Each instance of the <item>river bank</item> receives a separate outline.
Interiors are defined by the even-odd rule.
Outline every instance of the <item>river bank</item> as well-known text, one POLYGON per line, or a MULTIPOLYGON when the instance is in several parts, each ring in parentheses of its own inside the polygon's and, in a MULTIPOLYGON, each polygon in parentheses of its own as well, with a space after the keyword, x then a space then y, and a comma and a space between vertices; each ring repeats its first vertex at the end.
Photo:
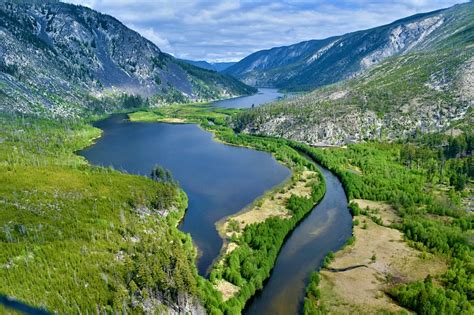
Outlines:
MULTIPOLYGON (((131 114, 131 119, 136 120, 143 117, 148 121, 161 121, 170 114, 175 118, 182 118, 184 122, 199 123, 201 127, 212 132, 217 140, 227 144, 249 147, 259 150, 269 151, 273 153, 278 160, 292 169, 294 173, 292 180, 255 201, 252 205, 225 220, 221 220, 218 225, 220 234, 227 240, 221 252, 221 257, 211 271, 210 280, 224 295, 224 309, 240 312, 257 290, 263 288, 264 280, 270 276, 270 272, 287 235, 311 210, 324 194, 325 188, 325 182, 321 172, 315 168, 313 164, 281 140, 234 134, 232 130, 228 128, 225 122, 227 117, 233 113, 223 109, 208 108, 203 106, 195 107, 158 109, 150 113, 131 114), (262 256, 266 261, 262 269, 253 263, 249 274, 237 276, 236 272, 243 272, 232 267, 228 262, 234 259, 236 250, 239 252, 237 256, 241 266, 246 265, 246 261, 260 257, 259 249, 252 246, 248 247, 248 243, 263 237, 267 234, 263 230, 275 233, 276 239, 266 245, 273 247, 272 254, 262 256), (248 232, 254 228, 263 229, 262 231, 249 238, 248 232), (269 224, 278 225, 268 230, 269 224), (295 204, 289 209, 287 204, 295 204)), ((301 274, 301 281, 298 285, 297 295, 293 295, 291 305, 296 305, 295 312, 302 303, 304 295, 304 287, 309 278, 310 271, 320 262, 328 250, 322 249, 314 265, 310 264, 302 270, 306 272, 301 274)), ((337 248, 343 244, 348 236, 339 238, 336 246, 330 246, 331 249, 337 248)), ((343 213, 350 217, 347 208, 341 207, 343 213)), ((345 196, 336 198, 342 201, 346 200, 345 196)), ((314 244, 320 241, 308 242, 314 244)))

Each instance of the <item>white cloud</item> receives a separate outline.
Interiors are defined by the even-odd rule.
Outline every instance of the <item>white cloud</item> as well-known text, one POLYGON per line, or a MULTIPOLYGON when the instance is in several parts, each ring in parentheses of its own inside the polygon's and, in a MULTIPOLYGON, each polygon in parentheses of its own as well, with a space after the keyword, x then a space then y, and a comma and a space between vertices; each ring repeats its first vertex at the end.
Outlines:
POLYGON ((187 0, 137 0, 133 1, 121 0, 71 0, 71 2, 88 6, 97 10, 114 16, 156 44, 164 51, 182 58, 216 61, 225 61, 238 60, 255 51, 283 45, 287 45, 310 39, 319 39, 389 23, 393 21, 416 13, 429 11, 449 6, 464 0, 349 0, 345 1, 315 0, 292 0, 280 1, 262 0, 258 1, 244 0, 224 0, 220 1, 202 0, 191 1, 187 0))
POLYGON ((163 51, 174 55, 173 47, 171 45, 167 39, 159 35, 152 27, 149 27, 143 28, 132 24, 128 26, 155 44, 163 51))

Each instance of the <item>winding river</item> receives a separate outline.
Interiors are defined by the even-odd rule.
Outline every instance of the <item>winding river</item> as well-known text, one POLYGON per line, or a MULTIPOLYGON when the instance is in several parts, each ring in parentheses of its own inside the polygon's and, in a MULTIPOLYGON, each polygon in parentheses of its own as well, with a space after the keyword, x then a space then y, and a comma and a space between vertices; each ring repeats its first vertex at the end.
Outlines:
MULTIPOLYGON (((179 229, 190 234, 200 253, 197 263, 199 273, 204 276, 221 250, 222 242, 214 225, 217 221, 242 209, 266 191, 281 183, 290 176, 290 171, 275 160, 270 154, 246 148, 230 146, 214 141, 210 133, 193 124, 133 123, 126 120, 126 115, 115 115, 98 122, 94 125, 103 130, 103 135, 94 145, 79 152, 92 164, 108 166, 134 174, 148 175, 154 165, 158 164, 170 170, 189 197, 189 206, 179 229)), ((247 305, 245 314, 296 314, 301 312, 307 283, 312 272, 320 265, 328 252, 338 250, 352 234, 352 221, 347 205, 347 199, 339 179, 327 170, 320 167, 326 181, 327 191, 323 199, 290 235, 281 250, 271 276, 263 289, 247 305)), ((283 96, 274 89, 260 89, 257 95, 215 102, 215 106, 239 108, 258 106, 283 96)))
POLYGON ((263 290, 250 301, 246 310, 245 314, 296 314, 301 313, 305 294, 305 288, 313 271, 322 264, 324 258, 328 252, 338 250, 352 234, 352 218, 349 211, 346 195, 338 178, 329 171, 319 167, 325 178, 327 190, 323 199, 312 211, 296 228, 284 244, 280 252, 270 278, 263 290))

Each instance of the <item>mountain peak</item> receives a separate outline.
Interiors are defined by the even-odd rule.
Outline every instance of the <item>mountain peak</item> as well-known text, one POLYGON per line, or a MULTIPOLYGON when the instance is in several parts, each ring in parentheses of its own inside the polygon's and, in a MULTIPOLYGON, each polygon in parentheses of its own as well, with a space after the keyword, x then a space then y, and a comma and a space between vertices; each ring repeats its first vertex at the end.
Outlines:
POLYGON ((86 7, 54 1, 36 1, 32 2, 2 1, 0 5, 0 50, 4 52, 0 58, 0 83, 5 87, 2 96, 2 109, 10 111, 20 109, 24 113, 49 112, 55 115, 69 115, 81 110, 81 106, 91 107, 102 103, 103 96, 112 96, 124 93, 135 94, 150 98, 156 103, 191 100, 196 101, 214 99, 252 93, 253 89, 229 77, 215 73, 211 76, 202 74, 199 69, 191 66, 185 66, 173 57, 163 52, 154 44, 113 17, 98 12, 86 7), (57 113, 57 107, 68 109, 57 113))
POLYGON ((238 78, 251 85, 258 86, 274 87, 291 90, 309 90, 356 76, 365 70, 392 56, 402 55, 414 51, 426 50, 438 45, 444 45, 449 42, 446 39, 472 24, 472 13, 474 4, 471 2, 431 12, 418 14, 398 20, 386 25, 319 40, 304 41, 293 45, 278 47, 253 53, 236 64, 228 68, 225 72, 238 78))

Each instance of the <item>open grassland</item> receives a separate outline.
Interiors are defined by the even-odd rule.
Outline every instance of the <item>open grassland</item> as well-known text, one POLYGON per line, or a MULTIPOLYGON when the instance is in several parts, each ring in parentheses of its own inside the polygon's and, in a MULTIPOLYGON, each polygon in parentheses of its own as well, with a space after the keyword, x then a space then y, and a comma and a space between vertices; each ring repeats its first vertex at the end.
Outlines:
POLYGON ((438 277, 446 272, 447 266, 445 259, 439 255, 435 255, 417 250, 410 247, 404 242, 403 234, 398 230, 385 225, 400 222, 400 218, 385 204, 362 200, 357 200, 358 205, 369 206, 368 215, 361 215, 354 217, 354 226, 353 230, 355 242, 336 253, 333 261, 324 269, 320 273, 321 278, 320 283, 321 297, 319 302, 321 309, 333 313, 341 314, 356 313, 374 314, 384 312, 398 312, 403 310, 387 294, 390 288, 398 284, 422 280, 429 274, 433 277, 438 277), (369 217, 374 216, 381 219, 377 224, 369 217), (357 268, 344 270, 353 266, 360 266, 357 268))

